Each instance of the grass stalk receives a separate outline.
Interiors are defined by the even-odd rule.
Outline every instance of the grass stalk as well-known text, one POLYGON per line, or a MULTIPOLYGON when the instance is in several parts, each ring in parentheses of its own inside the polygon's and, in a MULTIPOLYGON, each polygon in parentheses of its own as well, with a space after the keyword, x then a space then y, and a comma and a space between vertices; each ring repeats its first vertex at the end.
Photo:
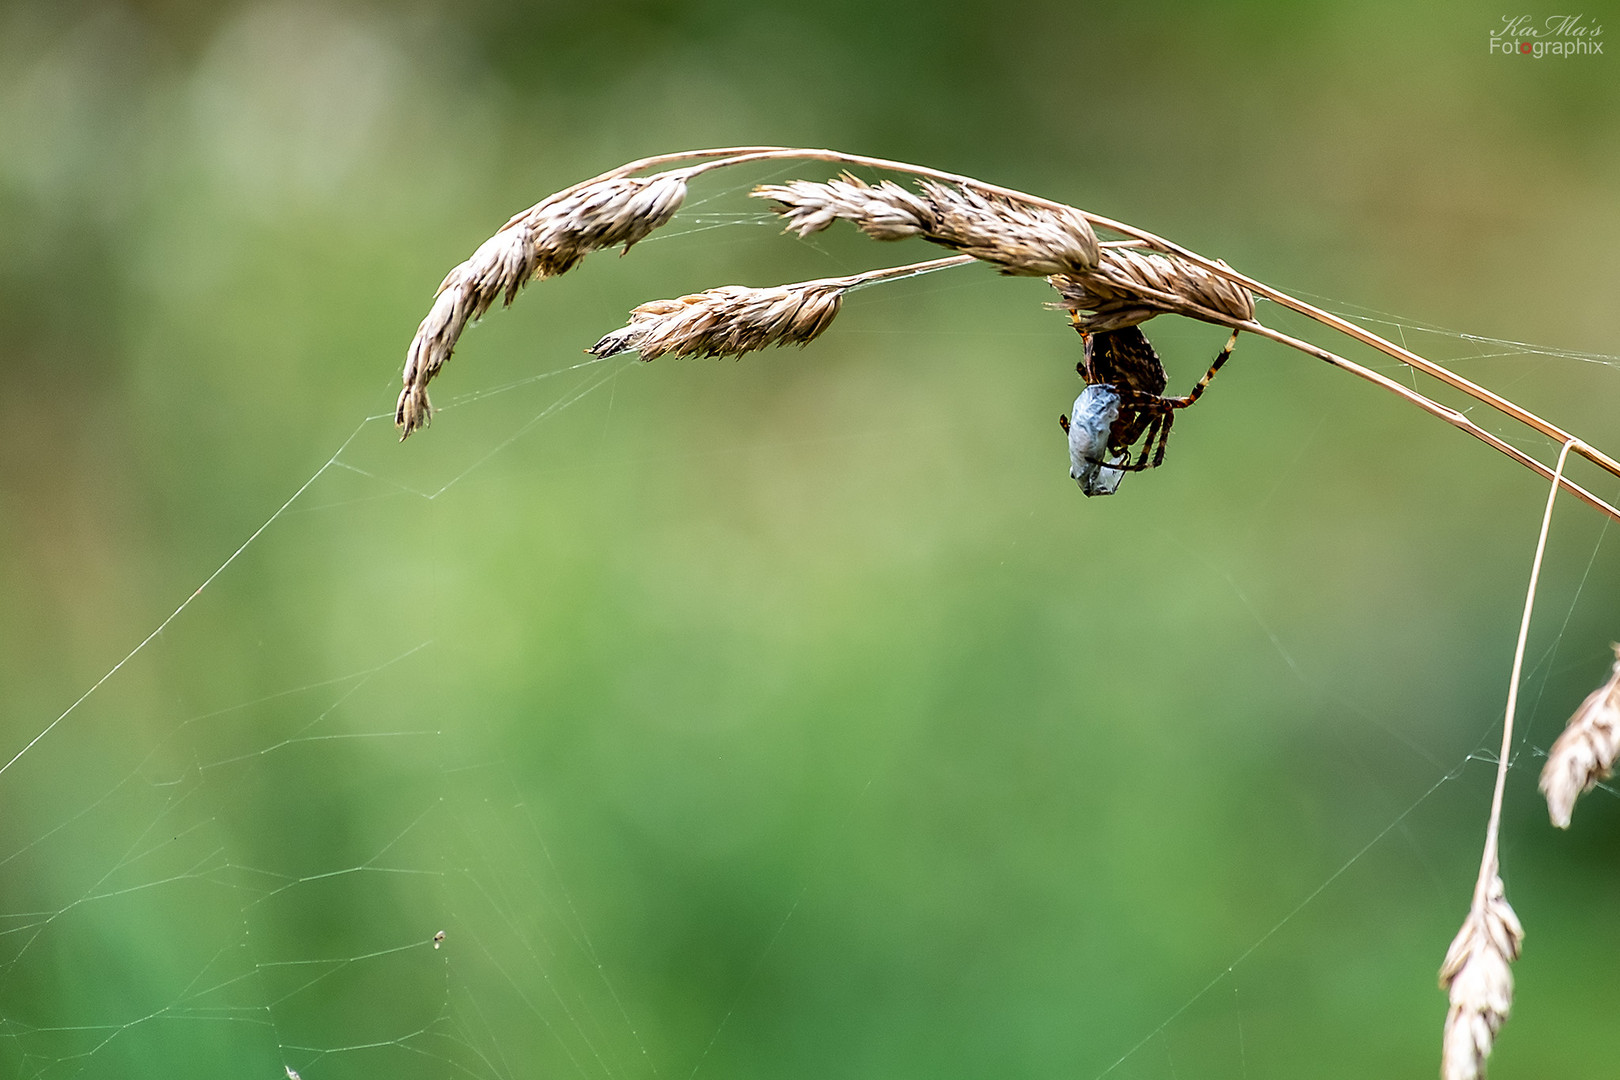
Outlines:
POLYGON ((1500 870, 1500 827, 1523 663, 1554 506, 1567 458, 1578 442, 1572 439, 1563 444, 1555 466, 1536 546, 1511 671, 1491 806, 1478 875, 1468 914, 1448 950, 1440 970, 1440 986, 1448 991, 1450 1003, 1442 1037, 1442 1080, 1482 1080, 1497 1035, 1512 1009, 1513 981, 1510 965, 1520 956, 1524 930, 1506 897, 1500 870))
MULTIPOLYGON (((1081 214, 1095 227, 1109 229, 1158 251, 1176 256, 1356 340, 1438 380, 1562 445, 1574 444, 1576 452, 1619 479, 1620 463, 1542 417, 1450 370, 1357 325, 1157 235, 1122 222, 1082 210, 1081 214)), ((810 160, 893 171, 958 184, 963 187, 1059 211, 1075 210, 1065 204, 963 175, 899 161, 822 149, 759 147, 731 153, 718 149, 646 160, 650 165, 700 157, 711 160, 690 170, 690 177, 716 169, 750 162, 787 159, 810 160)), ((1481 439, 1547 479, 1554 472, 1498 439, 1488 437, 1475 425, 1456 422, 1463 417, 1455 410, 1444 411, 1422 395, 1399 395, 1481 439)), ((1327 361, 1397 393, 1403 388, 1390 380, 1377 378, 1367 369, 1342 361, 1327 361)), ((1620 521, 1620 511, 1565 480, 1564 486, 1590 504, 1620 521)), ((1208 310, 1196 316, 1224 325, 1234 325, 1230 319, 1208 310)), ((1298 349, 1303 344, 1284 335, 1269 333, 1263 335, 1298 349)), ((1308 355, 1327 360, 1326 350, 1303 348, 1308 355)))

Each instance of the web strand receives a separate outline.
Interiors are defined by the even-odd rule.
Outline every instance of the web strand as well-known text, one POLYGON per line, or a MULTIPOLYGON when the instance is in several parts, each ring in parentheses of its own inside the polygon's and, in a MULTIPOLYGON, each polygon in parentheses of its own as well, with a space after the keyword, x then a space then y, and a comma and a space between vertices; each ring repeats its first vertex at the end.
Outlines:
MULTIPOLYGON (((714 1072, 717 1047, 737 1040, 739 1011, 813 903, 826 858, 774 898, 780 915, 735 989, 696 1027, 696 1040, 673 1057, 668 1032, 659 1032, 610 936, 601 948, 591 929, 600 916, 546 839, 549 809, 536 809, 497 731, 481 747, 458 716, 442 722, 406 688, 412 669, 455 648, 453 634, 421 638, 408 626, 384 649, 384 631, 370 626, 335 675, 200 711, 177 709, 154 725, 133 769, 124 768, 0 859, 21 880, 30 882, 29 863, 47 849, 73 847, 81 827, 108 820, 115 846, 85 855, 88 871, 35 909, 6 912, 0 930, 7 953, 0 970, 14 978, 58 937, 90 934, 70 924, 96 905, 138 906, 151 896, 196 889, 210 897, 197 910, 223 910, 238 920, 235 939, 173 962, 180 974, 159 1006, 73 1024, 31 1026, 7 1017, 0 1042, 28 1049, 31 1079, 71 1075, 141 1029, 171 1021, 236 1028, 272 1045, 287 1067, 315 1080, 314 1068, 348 1059, 368 1068, 380 1051, 422 1060, 437 1074, 501 1080, 531 1074, 535 1059, 513 1024, 540 1030, 563 1075, 614 1080, 714 1072), (268 798, 319 823, 330 791, 300 783, 300 762, 343 763, 351 756, 404 759, 371 833, 334 838, 306 822, 296 835, 309 851, 283 852, 267 835, 244 833, 230 819, 235 800, 268 798), (418 992, 374 1031, 349 1018, 326 1027, 300 1010, 349 978, 377 994, 407 984, 418 992), (320 911, 325 889, 363 900, 376 925, 325 927, 299 905, 320 911), (262 944, 278 919, 316 926, 303 952, 262 944), (389 718, 383 724, 343 727, 344 718, 369 708, 389 718), (186 738, 240 720, 248 730, 192 743, 186 738), (189 761, 165 754, 185 743, 189 761), (128 810, 130 792, 151 800, 128 810)), ((560 413, 592 397, 637 365, 593 358, 447 398, 438 411, 474 416, 488 401, 542 389, 548 396, 510 425, 486 433, 469 462, 440 483, 413 483, 406 471, 366 467, 356 443, 364 430, 391 422, 392 413, 369 416, 143 639, 0 766, 1 775, 30 755, 46 756, 81 725, 64 723, 176 622, 252 548, 291 528, 330 518, 341 525, 386 499, 433 502, 560 413), (360 496, 315 501, 320 481, 340 478, 360 496)), ((1170 535, 1228 589, 1238 618, 1251 620, 1291 680, 1358 716, 1410 757, 1443 774, 1384 824, 1193 994, 1099 1074, 1103 1080, 1159 1039, 1172 1074, 1186 1033, 1176 1025, 1225 980, 1233 978, 1232 1040, 1244 1076, 1262 1039, 1245 1022, 1234 975, 1399 828, 1420 858, 1425 853, 1407 828, 1414 814, 1483 751, 1444 771, 1450 752, 1429 750, 1392 722, 1340 694, 1328 694, 1268 604, 1241 589, 1230 564, 1170 535)), ((938 427, 937 417, 923 416, 832 435, 785 429, 766 436, 771 451, 796 459, 842 444, 898 452, 938 427)), ((1397 331, 1443 335, 1483 350, 1467 360, 1518 354, 1613 368, 1617 357, 1540 348, 1390 320, 1397 331)), ((1597 560, 1595 545, 1557 633, 1526 677, 1542 671, 1538 703, 1597 560)), ((687 233, 774 224, 769 213, 723 218, 700 207, 687 233)), ((848 821, 874 781, 832 809, 848 821)), ((930 280, 910 284, 921 295, 969 287, 930 280)), ((758 442, 701 456, 755 453, 758 442)), ((8 782, 19 783, 34 769, 18 768, 8 782)))

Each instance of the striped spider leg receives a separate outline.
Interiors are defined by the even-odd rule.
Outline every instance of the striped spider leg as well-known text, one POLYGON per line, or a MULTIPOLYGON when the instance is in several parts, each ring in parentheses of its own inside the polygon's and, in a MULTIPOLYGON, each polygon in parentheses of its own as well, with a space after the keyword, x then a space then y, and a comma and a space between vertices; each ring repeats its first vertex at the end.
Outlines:
MULTIPOLYGON (((1194 405, 1235 348, 1238 331, 1234 331, 1202 379, 1186 397, 1164 397, 1168 377, 1155 350, 1137 325, 1114 330, 1082 333, 1086 355, 1076 369, 1089 385, 1111 385, 1119 394, 1119 412, 1110 429, 1105 445, 1109 460, 1123 453, 1128 459, 1120 464, 1101 459, 1095 463, 1122 471, 1142 471, 1162 464, 1175 412, 1194 405), (1128 461, 1131 450, 1139 441, 1143 445, 1135 461, 1128 461)), ((1070 429, 1065 416, 1059 420, 1066 432, 1070 429)))

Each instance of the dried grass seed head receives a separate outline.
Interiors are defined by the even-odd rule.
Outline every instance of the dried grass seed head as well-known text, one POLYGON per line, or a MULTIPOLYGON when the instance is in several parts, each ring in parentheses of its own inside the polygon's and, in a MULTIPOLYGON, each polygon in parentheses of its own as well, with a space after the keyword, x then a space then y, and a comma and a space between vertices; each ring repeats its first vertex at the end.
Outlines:
POLYGON ((872 186, 848 174, 827 183, 803 181, 757 187, 753 195, 776 201, 789 229, 803 237, 827 227, 836 219, 850 220, 873 239, 892 240, 918 236, 993 264, 1009 275, 1042 276, 1087 271, 1097 266, 1101 248, 1089 223, 1077 209, 1016 201, 1001 195, 982 193, 963 186, 926 181, 918 184, 920 194, 914 194, 887 180, 872 186))
POLYGON ((1254 299, 1246 288, 1174 255, 1110 246, 1103 250, 1099 264, 1094 270, 1052 276, 1050 282, 1063 298, 1057 306, 1075 314, 1077 325, 1090 333, 1116 330, 1138 324, 1163 312, 1207 319, 1200 308, 1226 317, 1223 326, 1254 320, 1254 299))
POLYGON ((503 293, 508 305, 527 281, 556 276, 569 270, 591 251, 620 244, 627 249, 672 218, 685 199, 687 170, 676 170, 645 178, 615 177, 559 193, 515 216, 442 280, 432 308, 422 321, 409 348, 403 376, 404 385, 396 407, 396 422, 405 438, 429 421, 432 409, 425 388, 449 358, 468 323, 482 316, 503 293))
POLYGON ((649 361, 664 355, 685 356, 716 356, 739 355, 772 346, 809 343, 829 326, 840 310, 845 284, 835 280, 798 283, 771 288, 724 286, 674 299, 649 301, 632 310, 628 325, 603 337, 589 351, 601 358, 633 350, 649 361))
POLYGON ((644 178, 619 177, 596 182, 542 203, 512 218, 501 231, 520 230, 526 234, 536 262, 533 276, 544 278, 564 273, 591 251, 622 244, 627 249, 672 218, 684 201, 689 170, 675 170, 644 178))
POLYGON ((1540 777, 1539 786, 1547 801, 1550 819, 1558 828, 1568 828, 1574 804, 1580 796, 1611 775, 1616 761, 1620 756, 1620 645, 1615 645, 1616 660, 1609 679, 1585 699, 1551 749, 1540 777))
POLYGON ((1441 1080, 1478 1080, 1485 1076, 1485 1065, 1497 1034, 1511 1011, 1513 982, 1510 965, 1521 954, 1523 928, 1506 898, 1501 876, 1493 874, 1448 950, 1440 972, 1440 987, 1448 990, 1450 1003, 1444 1028, 1441 1080))
POLYGON ((793 181, 783 185, 758 186, 751 194, 755 197, 770 199, 780 204, 776 209, 787 221, 786 229, 803 238, 825 229, 838 219, 851 220, 873 240, 896 240, 924 234, 933 212, 923 200, 888 180, 871 186, 849 174, 828 182, 793 181))

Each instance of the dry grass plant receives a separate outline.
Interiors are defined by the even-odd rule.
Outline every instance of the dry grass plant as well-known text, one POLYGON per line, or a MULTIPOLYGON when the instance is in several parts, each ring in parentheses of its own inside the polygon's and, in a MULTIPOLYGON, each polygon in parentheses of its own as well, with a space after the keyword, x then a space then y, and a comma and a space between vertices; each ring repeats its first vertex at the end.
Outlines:
MULTIPOLYGON (((1550 422, 1457 374, 1354 324, 1149 232, 1070 206, 968 177, 903 162, 823 150, 780 147, 734 147, 660 155, 635 161, 557 193, 516 216, 446 276, 408 351, 396 418, 403 439, 430 421, 427 386, 449 359, 462 332, 502 296, 509 305, 524 284, 566 272, 592 251, 622 244, 625 250, 674 217, 692 180, 710 171, 751 162, 789 159, 832 163, 846 170, 834 179, 760 186, 752 195, 773 202, 789 230, 803 237, 846 219, 876 241, 920 238, 961 253, 953 257, 841 277, 762 288, 729 285, 636 307, 626 326, 603 337, 589 351, 603 357, 634 349, 643 358, 738 355, 771 346, 809 343, 829 326, 849 290, 978 260, 1011 275, 1046 276, 1078 328, 1094 333, 1131 327, 1161 314, 1183 315, 1275 341, 1373 383, 1474 437, 1550 482, 1512 669, 1495 784, 1480 869, 1468 915, 1446 955, 1439 977, 1451 1000, 1442 1035, 1443 1080, 1473 1080, 1484 1075, 1485 1063, 1513 1002, 1510 964, 1519 956, 1524 931, 1506 898, 1499 857, 1500 822, 1524 652, 1556 495, 1563 489, 1618 521, 1620 510, 1564 476, 1572 451, 1619 478, 1620 463, 1550 422), (1327 349, 1268 327, 1255 318, 1256 296, 1302 315, 1406 364, 1562 446, 1552 468, 1475 423, 1465 413, 1327 349), (887 179, 872 184, 847 172, 857 167, 914 177, 915 191, 887 179), (684 162, 644 178, 632 175, 684 162)), ((1552 749, 1540 780, 1554 825, 1567 828, 1576 798, 1609 775, 1620 753, 1620 651, 1612 676, 1582 704, 1552 749)))
POLYGON ((635 350, 646 362, 666 355, 708 357, 737 356, 771 346, 808 344, 829 326, 841 308, 843 295, 852 289, 921 274, 971 261, 971 256, 959 256, 854 275, 802 282, 767 289, 728 285, 673 299, 649 301, 632 310, 627 326, 606 335, 587 351, 601 358, 635 350))
POLYGON ((1540 788, 1546 798, 1552 823, 1559 828, 1569 828, 1576 799, 1610 776, 1620 754, 1620 644, 1615 649, 1617 658, 1609 679, 1583 702, 1551 749, 1540 779, 1540 788))

